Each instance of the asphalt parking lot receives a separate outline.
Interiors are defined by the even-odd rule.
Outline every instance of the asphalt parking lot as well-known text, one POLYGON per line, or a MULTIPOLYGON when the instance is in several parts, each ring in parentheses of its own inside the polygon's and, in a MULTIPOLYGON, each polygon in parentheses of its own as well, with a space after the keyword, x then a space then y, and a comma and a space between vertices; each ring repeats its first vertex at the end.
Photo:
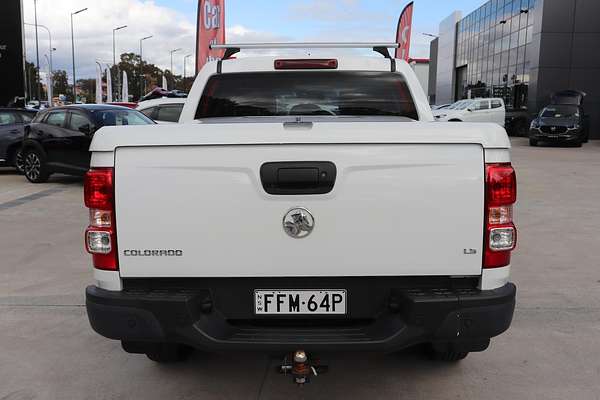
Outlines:
POLYGON ((87 222, 87 213, 82 203, 82 179, 56 175, 46 184, 32 185, 9 169, 0 169, 0 399, 191 399, 234 398, 238 399, 327 398, 488 399, 600 399, 600 141, 591 141, 581 149, 553 147, 529 148, 525 138, 513 139, 513 160, 519 180, 519 198, 516 213, 519 235, 518 251, 513 256, 513 281, 518 285, 518 302, 511 330, 494 340, 486 352, 472 354, 457 365, 430 361, 414 348, 399 354, 339 354, 327 356, 332 370, 301 389, 294 386, 289 379, 274 372, 278 359, 250 353, 220 355, 197 353, 187 363, 165 366, 155 364, 144 357, 123 352, 119 343, 102 338, 91 330, 85 312, 83 290, 92 280, 90 259, 83 249, 83 230, 87 222))

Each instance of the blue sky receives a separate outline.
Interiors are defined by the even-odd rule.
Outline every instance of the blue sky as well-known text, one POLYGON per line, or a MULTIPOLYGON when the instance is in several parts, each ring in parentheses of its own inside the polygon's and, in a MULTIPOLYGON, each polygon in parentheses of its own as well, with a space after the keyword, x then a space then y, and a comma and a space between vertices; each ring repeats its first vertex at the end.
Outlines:
MULTIPOLYGON (((129 52, 139 53, 139 39, 148 35, 154 36, 144 44, 144 59, 163 68, 170 68, 170 49, 183 49, 175 54, 173 67, 176 73, 182 73, 184 55, 194 53, 196 44, 196 28, 197 0, 37 0, 38 22, 48 27, 52 31, 53 45, 57 50, 53 54, 53 68, 70 71, 72 62, 69 17, 70 13, 86 6, 88 10, 76 16, 74 23, 76 55, 75 59, 79 77, 95 77, 97 62, 103 65, 112 62, 112 28, 128 24, 126 29, 118 32, 116 42, 116 53, 129 52)), ((409 0, 225 0, 226 38, 227 42, 330 41, 394 41, 398 16, 409 0)), ((410 56, 417 58, 429 57, 429 43, 431 38, 420 33, 437 33, 439 22, 455 10, 463 11, 464 16, 483 4, 485 0, 415 0, 414 21, 410 56)), ((40 67, 45 72, 48 68, 44 55, 50 52, 47 34, 43 29, 40 33, 40 67)), ((34 28, 26 26, 27 58, 32 62, 35 58, 35 44, 34 28)), ((23 0, 25 21, 33 23, 33 0, 23 0)))
MULTIPOLYGON (((225 0, 226 14, 226 27, 242 26, 253 31, 267 33, 291 40, 342 40, 346 41, 377 40, 393 41, 399 14, 408 1, 392 0, 270 0, 225 0)), ((417 57, 424 56, 424 45, 431 39, 421 36, 421 32, 437 33, 439 22, 455 10, 460 10, 465 15, 483 4, 485 0, 415 0, 413 42, 417 57)), ((156 4, 175 9, 188 16, 191 21, 195 19, 197 0, 156 0, 156 4)))

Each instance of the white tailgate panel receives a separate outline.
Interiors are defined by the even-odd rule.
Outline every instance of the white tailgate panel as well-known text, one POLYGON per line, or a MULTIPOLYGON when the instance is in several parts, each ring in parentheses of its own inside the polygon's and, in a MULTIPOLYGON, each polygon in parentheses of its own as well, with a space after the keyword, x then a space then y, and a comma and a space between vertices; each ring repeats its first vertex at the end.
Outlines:
POLYGON ((484 194, 482 146, 473 144, 309 145, 285 145, 139 147, 116 149, 116 211, 120 272, 123 277, 383 276, 412 275, 477 275, 481 274, 484 194), (262 188, 259 172, 262 163, 275 161, 331 161, 337 166, 337 178, 333 191, 324 195, 281 196, 267 194, 262 188), (305 207, 313 214, 315 223, 312 233, 303 239, 290 238, 283 230, 282 217, 292 207, 305 207), (124 250, 182 250, 181 256, 124 256, 124 250))

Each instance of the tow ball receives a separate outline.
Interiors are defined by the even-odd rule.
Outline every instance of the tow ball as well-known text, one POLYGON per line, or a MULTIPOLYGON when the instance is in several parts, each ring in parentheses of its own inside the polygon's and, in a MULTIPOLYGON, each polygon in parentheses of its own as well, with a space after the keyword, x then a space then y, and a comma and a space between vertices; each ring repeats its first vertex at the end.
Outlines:
POLYGON ((327 372, 328 368, 326 365, 322 365, 318 359, 314 358, 309 358, 307 354, 304 350, 298 350, 286 356, 278 369, 279 372, 285 375, 292 374, 293 382, 301 386, 310 382, 311 376, 317 376, 322 373, 327 372))

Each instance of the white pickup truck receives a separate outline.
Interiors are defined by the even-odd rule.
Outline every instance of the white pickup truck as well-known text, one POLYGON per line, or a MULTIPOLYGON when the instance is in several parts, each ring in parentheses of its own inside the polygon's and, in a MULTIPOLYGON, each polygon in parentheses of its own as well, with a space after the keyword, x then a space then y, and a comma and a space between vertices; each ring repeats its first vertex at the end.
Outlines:
POLYGON ((93 256, 95 284, 86 289, 87 311, 92 328, 103 336, 121 341, 124 349, 163 362, 182 359, 191 347, 204 350, 304 351, 394 351, 416 344, 425 344, 441 359, 457 360, 488 347, 491 338, 508 329, 513 316, 516 288, 509 280, 510 256, 517 238, 511 210, 516 200, 516 178, 510 163, 510 142, 504 130, 496 124, 436 123, 415 74, 406 62, 385 57, 343 57, 321 58, 264 57, 228 59, 207 63, 197 76, 177 126, 104 127, 93 137, 91 167, 84 182, 85 204, 90 210, 90 222, 85 234, 85 247, 93 256))

